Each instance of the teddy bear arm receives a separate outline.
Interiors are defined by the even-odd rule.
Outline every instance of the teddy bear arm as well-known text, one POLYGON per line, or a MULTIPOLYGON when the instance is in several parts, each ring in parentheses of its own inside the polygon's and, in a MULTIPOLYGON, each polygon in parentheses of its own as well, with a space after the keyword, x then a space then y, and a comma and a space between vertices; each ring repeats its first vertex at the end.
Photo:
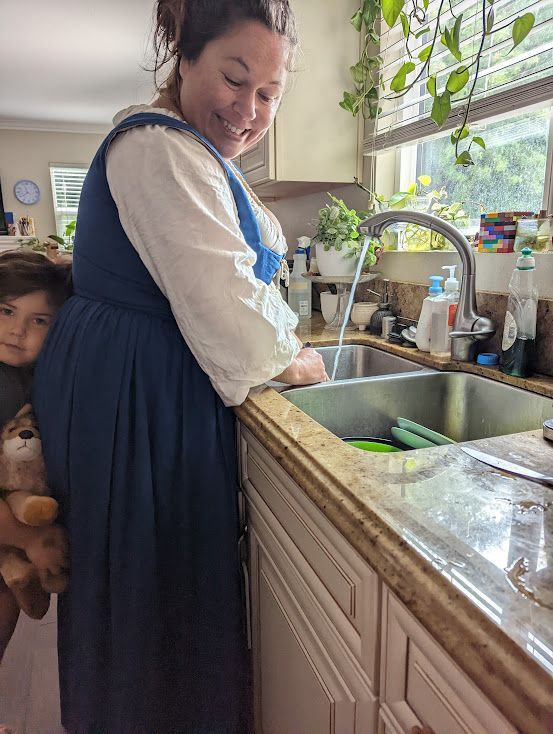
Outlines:
POLYGON ((37 495, 29 491, 16 490, 11 492, 5 497, 5 501, 11 509, 15 518, 24 524, 37 527, 51 524, 55 519, 58 513, 58 503, 51 497, 37 495))

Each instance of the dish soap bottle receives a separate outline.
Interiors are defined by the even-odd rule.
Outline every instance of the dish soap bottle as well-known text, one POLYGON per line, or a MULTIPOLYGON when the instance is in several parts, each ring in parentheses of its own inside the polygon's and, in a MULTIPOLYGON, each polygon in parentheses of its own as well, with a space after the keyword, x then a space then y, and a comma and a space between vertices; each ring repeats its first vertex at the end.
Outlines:
POLYGON ((440 285, 443 278, 442 276, 430 276, 431 286, 429 289, 427 297, 424 299, 417 326, 416 337, 416 345, 419 350, 429 352, 430 348, 431 324, 433 306, 436 297, 442 294, 443 290, 440 285))
POLYGON ((535 356, 535 343, 538 297, 538 291, 534 281, 535 260, 532 254, 531 248, 524 247, 518 259, 509 284, 509 295, 502 342, 501 369, 506 374, 521 377, 526 377, 533 373, 535 356))
POLYGON ((456 265, 444 266, 441 268, 449 271, 449 276, 446 280, 444 286, 444 292, 436 298, 433 306, 431 318, 430 353, 440 355, 450 355, 451 351, 451 339, 449 335, 454 322, 460 295, 459 290, 459 282, 455 277, 455 273, 456 265))
POLYGON ((292 311, 297 315, 299 319, 307 319, 311 318, 311 307, 312 301, 311 282, 302 275, 307 272, 307 258, 305 249, 299 246, 294 253, 294 260, 292 272, 289 279, 288 298, 288 304, 292 311))

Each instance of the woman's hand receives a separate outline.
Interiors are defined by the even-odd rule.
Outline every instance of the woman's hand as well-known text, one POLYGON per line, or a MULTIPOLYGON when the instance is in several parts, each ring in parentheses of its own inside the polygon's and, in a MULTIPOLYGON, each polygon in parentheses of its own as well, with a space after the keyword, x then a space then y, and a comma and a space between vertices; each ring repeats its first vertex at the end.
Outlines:
POLYGON ((423 727, 415 726, 411 728, 410 733, 411 734, 434 734, 434 731, 429 727, 425 725, 423 727))
POLYGON ((309 348, 302 348, 292 363, 281 374, 274 377, 274 380, 288 384, 297 385, 305 385, 328 381, 329 378, 326 372, 323 360, 319 353, 315 349, 309 348))

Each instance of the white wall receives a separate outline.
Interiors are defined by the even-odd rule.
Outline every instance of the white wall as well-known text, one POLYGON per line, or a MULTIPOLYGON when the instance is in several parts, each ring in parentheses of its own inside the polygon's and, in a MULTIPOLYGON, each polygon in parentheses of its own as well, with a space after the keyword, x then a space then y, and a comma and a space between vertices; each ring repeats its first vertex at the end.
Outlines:
POLYGON ((38 237, 43 238, 55 232, 55 220, 49 168, 50 163, 78 164, 88 167, 104 136, 95 134, 25 131, 19 130, 0 129, 0 179, 5 210, 14 212, 15 220, 22 215, 33 216, 38 237), (18 202, 13 193, 14 184, 21 179, 31 179, 39 185, 41 192, 41 199, 37 204, 27 207, 18 202))

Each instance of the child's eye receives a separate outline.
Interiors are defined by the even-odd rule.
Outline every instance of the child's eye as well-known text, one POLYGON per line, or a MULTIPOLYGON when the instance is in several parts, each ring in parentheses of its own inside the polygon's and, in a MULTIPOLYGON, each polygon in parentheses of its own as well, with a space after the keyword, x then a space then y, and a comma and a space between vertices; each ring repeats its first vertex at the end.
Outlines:
POLYGON ((10 308, 6 306, 2 306, 1 305, 0 310, 1 315, 6 316, 11 316, 13 313, 13 309, 10 308))
POLYGON ((40 326, 48 326, 50 322, 48 319, 41 317, 36 317, 34 320, 35 325, 40 326))
POLYGON ((233 80, 227 76, 225 74, 224 77, 225 79, 231 86, 238 87, 241 85, 240 82, 233 80))

